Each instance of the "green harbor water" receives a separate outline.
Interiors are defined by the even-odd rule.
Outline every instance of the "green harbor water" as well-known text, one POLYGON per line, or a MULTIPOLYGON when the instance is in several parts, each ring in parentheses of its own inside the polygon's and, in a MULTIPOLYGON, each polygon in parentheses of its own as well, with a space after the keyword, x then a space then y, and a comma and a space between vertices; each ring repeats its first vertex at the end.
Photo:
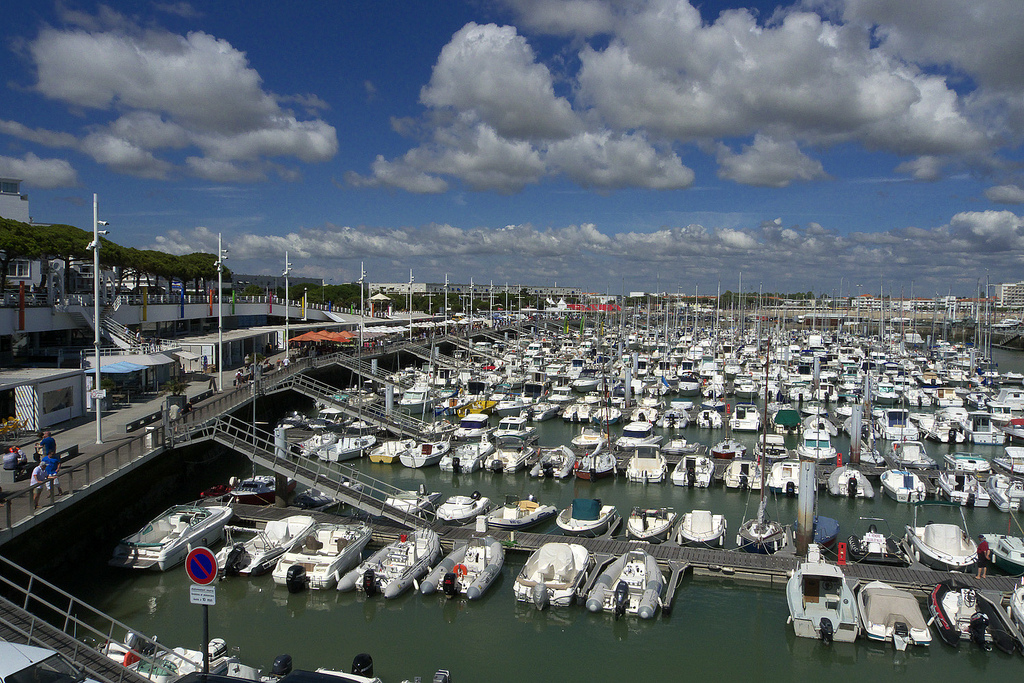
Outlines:
MULTIPOLYGON (((362 651, 373 655, 376 675, 389 683, 420 676, 429 681, 436 668, 451 669, 455 681, 609 681, 630 680, 787 681, 799 679, 882 680, 897 674, 907 681, 1014 680, 1024 672, 1024 657, 982 651, 968 642, 952 650, 935 637, 933 646, 896 653, 892 647, 867 643, 825 645, 793 636, 782 586, 753 586, 722 578, 686 577, 680 586, 671 616, 649 620, 588 613, 582 606, 538 612, 534 607, 516 604, 510 586, 526 555, 509 553, 502 576, 478 602, 409 593, 395 600, 329 591, 290 594, 267 575, 249 580, 232 577, 217 584, 217 605, 210 608, 211 636, 224 638, 245 663, 268 669, 276 654, 291 653, 297 668, 349 669, 353 657, 362 651)), ((408 489, 420 485, 450 495, 477 491, 500 501, 506 493, 531 494, 562 509, 575 497, 594 497, 615 505, 623 516, 634 506, 670 506, 680 512, 707 508, 728 518, 727 548, 735 547, 735 531, 757 511, 758 495, 728 491, 719 486, 704 490, 628 483, 622 477, 595 482, 534 480, 522 472, 512 476, 481 472, 463 475, 359 462, 367 473, 408 489)), ((130 572, 105 566, 117 539, 113 540, 77 573, 57 580, 64 588, 146 634, 157 634, 162 642, 198 649, 201 636, 201 607, 189 604, 189 580, 181 567, 165 573, 130 572)), ((914 518, 912 508, 883 496, 877 485, 873 502, 819 495, 818 513, 840 520, 840 539, 867 528, 863 517, 883 518, 895 536, 914 518)), ((970 533, 1023 534, 1015 518, 992 507, 963 510, 970 533)), ((541 423, 541 445, 565 444, 579 428, 556 419, 541 423)), ((252 471, 241 458, 228 457, 207 474, 211 483, 252 471)), ((768 515, 789 525, 796 518, 797 500, 770 497, 768 515)), ((705 431, 689 428, 676 434, 710 445, 725 437, 725 430, 705 431)), ((1024 369, 1022 354, 995 352, 1002 371, 1024 369)), ((930 520, 960 522, 959 508, 936 508, 927 513, 930 520)), ((927 442, 928 452, 938 460, 952 447, 927 442)), ((991 457, 1002 448, 973 446, 970 450, 991 457)), ((848 453, 849 441, 842 434, 834 440, 838 451, 848 453)), ((194 497, 204 483, 181 493, 181 501, 194 497)), ((732 434, 752 448, 755 434, 732 434)), ((558 532, 554 524, 536 530, 558 532)))

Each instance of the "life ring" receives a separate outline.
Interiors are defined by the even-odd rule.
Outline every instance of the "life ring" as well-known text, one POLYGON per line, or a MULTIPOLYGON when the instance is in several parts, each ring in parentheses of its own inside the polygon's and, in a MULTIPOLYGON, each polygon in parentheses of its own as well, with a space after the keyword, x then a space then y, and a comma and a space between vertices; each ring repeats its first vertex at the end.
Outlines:
POLYGON ((456 575, 460 577, 466 576, 468 572, 466 565, 460 563, 455 565, 453 569, 456 575))
POLYGON ((578 460, 576 461, 575 461, 573 465, 573 469, 574 471, 579 469, 580 467, 580 461, 578 460))
POLYGON ((140 656, 132 650, 128 650, 125 654, 123 660, 123 666, 128 667, 140 661, 140 656))

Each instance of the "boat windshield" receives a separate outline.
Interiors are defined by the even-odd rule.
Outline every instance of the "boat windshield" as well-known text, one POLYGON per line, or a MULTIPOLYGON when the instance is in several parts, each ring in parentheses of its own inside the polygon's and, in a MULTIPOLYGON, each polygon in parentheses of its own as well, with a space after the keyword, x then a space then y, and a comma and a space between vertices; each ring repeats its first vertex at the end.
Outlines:
POLYGON ((85 674, 73 664, 57 652, 49 657, 7 676, 3 679, 5 683, 74 683, 85 680, 85 674))

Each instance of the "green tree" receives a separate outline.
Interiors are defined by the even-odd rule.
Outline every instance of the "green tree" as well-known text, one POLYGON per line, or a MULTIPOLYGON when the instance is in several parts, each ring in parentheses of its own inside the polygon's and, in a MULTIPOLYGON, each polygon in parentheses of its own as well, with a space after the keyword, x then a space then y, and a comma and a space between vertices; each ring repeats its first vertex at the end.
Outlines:
POLYGON ((37 258, 42 255, 41 243, 38 237, 38 232, 29 224, 11 219, 0 218, 0 293, 6 289, 7 279, 10 264, 15 260, 21 258, 37 258))

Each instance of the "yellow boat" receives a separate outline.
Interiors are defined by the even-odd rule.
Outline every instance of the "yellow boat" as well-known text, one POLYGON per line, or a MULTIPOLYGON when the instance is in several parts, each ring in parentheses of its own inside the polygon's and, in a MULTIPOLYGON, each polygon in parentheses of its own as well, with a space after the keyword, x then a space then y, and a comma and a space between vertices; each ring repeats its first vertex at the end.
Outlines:
POLYGON ((468 414, 473 413, 480 413, 490 415, 492 414, 498 402, 493 400, 480 399, 458 409, 457 414, 460 418, 468 414))

